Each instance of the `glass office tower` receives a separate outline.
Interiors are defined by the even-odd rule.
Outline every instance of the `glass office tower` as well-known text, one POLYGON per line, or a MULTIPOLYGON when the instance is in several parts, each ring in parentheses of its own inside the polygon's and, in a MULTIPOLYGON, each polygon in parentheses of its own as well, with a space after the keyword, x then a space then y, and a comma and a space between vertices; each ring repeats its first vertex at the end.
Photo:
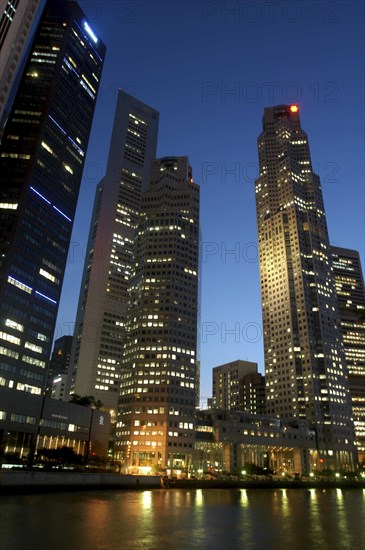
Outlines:
POLYGON ((349 249, 331 246, 335 283, 340 310, 340 324, 342 332, 346 359, 353 413, 359 462, 365 463, 365 289, 360 257, 357 251, 349 249))
POLYGON ((38 395, 45 389, 49 358, 79 190, 105 54, 105 46, 86 20, 83 12, 75 2, 49 1, 41 18, 7 124, 5 128, 0 150, 0 278, 0 377, 2 386, 38 395))
POLYGON ((44 7, 44 2, 40 0, 8 0, 1 2, 0 29, 0 123, 3 124, 3 117, 9 96, 13 90, 14 81, 20 68, 21 62, 24 55, 37 18, 44 7))

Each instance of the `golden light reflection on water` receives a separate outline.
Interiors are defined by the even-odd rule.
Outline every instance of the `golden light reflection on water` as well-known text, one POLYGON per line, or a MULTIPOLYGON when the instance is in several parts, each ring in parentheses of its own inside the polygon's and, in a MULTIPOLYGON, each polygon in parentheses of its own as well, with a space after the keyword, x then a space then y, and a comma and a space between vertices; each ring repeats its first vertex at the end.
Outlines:
POLYGON ((4 548, 39 548, 40 537, 48 543, 41 548, 61 548, 58 542, 62 540, 62 548, 74 549, 76 541, 82 542, 80 547, 95 550, 166 550, 175 549, 220 550, 224 549, 279 550, 292 548, 296 550, 365 549, 365 490, 329 489, 287 489, 263 490, 247 489, 233 490, 197 489, 181 490, 177 489, 157 490, 150 491, 100 492, 93 495, 82 493, 78 495, 43 495, 34 497, 18 496, 0 506, 3 528, 1 535, 5 542, 4 548), (20 522, 22 529, 16 529, 20 522))
POLYGON ((246 489, 241 489, 241 498, 240 500, 243 507, 243 508, 247 508, 249 506, 248 497, 246 489))
POLYGON ((289 514, 289 507, 287 491, 286 489, 282 489, 281 494, 281 507, 282 513, 285 519, 289 514))
POLYGON ((195 498, 195 502, 196 506, 200 506, 199 507, 203 506, 204 502, 203 493, 202 489, 197 489, 196 492, 195 498))
POLYGON ((143 509, 144 511, 148 510, 150 511, 152 507, 152 491, 145 491, 143 492, 142 503, 143 509))

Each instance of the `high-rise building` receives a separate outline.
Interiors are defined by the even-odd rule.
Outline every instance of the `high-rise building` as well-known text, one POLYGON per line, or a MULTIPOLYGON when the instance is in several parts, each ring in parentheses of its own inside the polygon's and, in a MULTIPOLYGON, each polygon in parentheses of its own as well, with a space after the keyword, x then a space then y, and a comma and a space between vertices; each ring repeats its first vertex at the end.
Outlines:
POLYGON ((198 404, 199 390, 199 364, 197 334, 199 303, 199 186, 193 182, 191 167, 186 157, 166 157, 152 162, 151 183, 142 196, 141 215, 136 241, 135 268, 130 287, 130 306, 128 311, 121 383, 121 392, 116 434, 117 444, 117 456, 123 460, 126 467, 142 471, 146 468, 190 469, 194 444, 195 408, 198 404))
POLYGON ((0 367, 1 385, 24 392, 40 395, 46 387, 47 369, 78 195, 105 53, 105 46, 89 25, 83 12, 75 2, 62 2, 51 0, 47 4, 39 24, 9 118, 5 127, 0 150, 0 172, 1 176, 0 195, 0 367))
POLYGON ((39 13, 44 7, 44 2, 40 0, 8 0, 1 2, 0 31, 0 123, 2 120, 9 96, 12 91, 12 87, 18 71, 33 28, 33 24, 36 20, 39 13))
POLYGON ((292 418, 307 418, 317 430, 317 457, 312 458, 320 468, 353 467, 356 457, 351 405, 339 317, 339 311, 333 277, 331 253, 319 176, 313 173, 307 134, 301 129, 298 106, 281 105, 264 109, 263 130, 258 139, 260 176, 255 182, 259 249, 264 342, 267 406, 267 413, 292 418))
POLYGON ((258 373, 258 367, 257 363, 240 360, 236 360, 213 368, 212 373, 213 407, 215 408, 234 411, 235 410, 241 410, 241 402, 239 388, 239 383, 245 375, 258 373))
POLYGON ((365 462, 365 289, 359 253, 353 250, 331 246, 331 248, 336 288, 340 310, 340 324, 342 333, 349 380, 356 437, 356 443, 360 462, 365 462))
POLYGON ((151 162, 156 153, 159 113, 140 101, 120 90, 118 96, 108 162, 105 176, 97 187, 85 261, 76 320, 76 324, 69 376, 70 393, 93 396, 111 410, 116 409, 118 400, 121 363, 128 298, 128 288, 133 267, 134 255, 134 242, 141 204, 141 192, 148 186, 151 162))

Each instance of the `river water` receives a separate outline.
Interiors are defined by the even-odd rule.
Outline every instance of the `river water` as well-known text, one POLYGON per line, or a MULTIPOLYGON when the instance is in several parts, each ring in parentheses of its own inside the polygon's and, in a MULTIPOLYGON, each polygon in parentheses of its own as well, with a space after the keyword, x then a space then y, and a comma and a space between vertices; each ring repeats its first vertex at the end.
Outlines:
POLYGON ((252 550, 365 550, 365 490, 359 489, 247 489, 183 489, 159 489, 152 491, 104 491, 0 496, 0 550, 181 550, 197 549, 202 550, 238 549, 252 550))

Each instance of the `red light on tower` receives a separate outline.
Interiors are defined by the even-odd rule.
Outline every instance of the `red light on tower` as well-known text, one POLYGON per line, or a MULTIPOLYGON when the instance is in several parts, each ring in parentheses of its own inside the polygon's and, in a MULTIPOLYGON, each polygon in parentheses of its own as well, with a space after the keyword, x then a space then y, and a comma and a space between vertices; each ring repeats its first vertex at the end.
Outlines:
POLYGON ((290 111, 293 113, 297 113, 299 111, 299 107, 296 105, 291 105, 290 107, 290 111))

